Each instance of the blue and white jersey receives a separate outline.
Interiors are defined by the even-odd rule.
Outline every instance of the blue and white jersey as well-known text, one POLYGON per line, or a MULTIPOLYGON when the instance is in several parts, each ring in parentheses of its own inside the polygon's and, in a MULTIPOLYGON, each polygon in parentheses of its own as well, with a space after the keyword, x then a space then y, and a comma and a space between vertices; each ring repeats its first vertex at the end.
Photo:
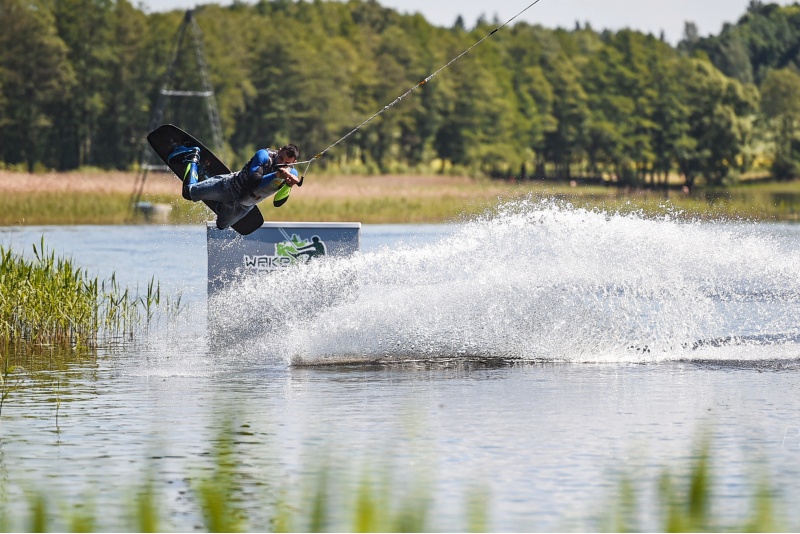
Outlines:
MULTIPOLYGON (((263 176, 259 182, 253 190, 246 193, 243 192, 238 202, 243 205, 254 205, 273 195, 285 184, 285 180, 279 176, 275 171, 267 175, 263 176)), ((298 176, 297 171, 292 168, 289 172, 295 176, 298 176)))
MULTIPOLYGON (((274 194, 284 185, 285 181, 278 176, 275 163, 278 152, 271 149, 260 149, 233 179, 233 188, 239 195, 239 203, 243 205, 254 205, 274 194)), ((298 176, 297 172, 293 167, 290 171, 294 176, 298 176)))

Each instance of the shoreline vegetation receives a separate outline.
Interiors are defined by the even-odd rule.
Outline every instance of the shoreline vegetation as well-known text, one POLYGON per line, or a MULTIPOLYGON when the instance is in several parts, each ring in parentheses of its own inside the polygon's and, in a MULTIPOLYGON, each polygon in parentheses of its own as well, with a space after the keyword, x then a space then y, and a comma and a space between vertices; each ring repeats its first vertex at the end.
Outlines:
POLYGON ((19 252, 0 245, 0 355, 2 366, 0 370, 0 389, 5 393, 3 377, 9 373, 9 356, 39 349, 95 349, 102 339, 131 337, 138 328, 148 326, 158 312, 163 311, 175 313, 180 309, 180 299, 162 298, 160 286, 154 278, 150 280, 145 291, 131 290, 118 284, 114 273, 107 281, 91 276, 71 258, 58 256, 47 248, 43 237, 38 246, 33 244, 33 258, 23 257, 19 252))
MULTIPOLYGON (((446 524, 435 513, 432 489, 437 484, 428 477, 413 474, 409 480, 398 480, 390 468, 376 473, 352 463, 346 470, 350 476, 337 475, 323 462, 305 469, 305 480, 300 482, 287 479, 282 483, 258 484, 259 490, 248 490, 242 482, 246 463, 237 457, 236 435, 248 431, 244 428, 218 436, 209 452, 211 463, 202 474, 190 469, 184 480, 189 484, 179 514, 187 518, 187 502, 196 532, 431 532, 439 530, 469 532, 490 532, 492 523, 491 504, 494 497, 480 481, 464 493, 462 511, 446 524)), ((593 530, 615 532, 772 532, 793 531, 784 500, 766 476, 750 477, 753 490, 739 499, 736 518, 719 507, 725 504, 724 486, 719 479, 719 468, 714 466, 707 445, 702 445, 679 465, 662 467, 660 476, 632 475, 624 469, 615 476, 604 502, 586 503, 587 517, 572 517, 577 520, 595 524, 593 530), (592 514, 595 504, 602 506, 603 511, 592 514)), ((163 494, 149 468, 143 482, 129 484, 124 493, 131 496, 126 503, 107 503, 101 511, 91 497, 83 498, 80 506, 65 504, 62 497, 41 491, 28 491, 27 502, 10 503, 0 498, 0 529, 5 532, 18 531, 38 532, 59 531, 88 532, 120 529, 120 525, 108 525, 107 520, 122 517, 123 531, 142 532, 168 531, 177 509, 163 494)), ((536 531, 536 524, 525 524, 523 530, 536 531)))
POLYGON ((119 284, 115 274, 105 280, 91 276, 71 258, 58 256, 46 247, 43 236, 38 246, 33 244, 33 258, 23 257, 20 253, 0 245, 0 419, 2 419, 3 406, 16 391, 30 385, 35 376, 42 373, 59 389, 63 378, 59 372, 71 362, 92 356, 99 346, 122 340, 133 340, 136 334, 149 328, 158 315, 177 316, 181 309, 181 297, 162 296, 159 283, 152 277, 145 290, 132 290, 119 284))
MULTIPOLYGON (((261 204, 265 220, 298 221, 357 221, 367 224, 396 223, 446 223, 473 217, 504 202, 527 198, 538 199, 553 198, 569 202, 576 207, 613 212, 642 212, 646 217, 674 213, 687 218, 767 221, 800 221, 800 181, 780 182, 753 179, 723 188, 696 188, 689 193, 675 184, 663 189, 636 189, 582 182, 581 178, 571 181, 555 181, 477 178, 435 175, 340 176, 311 173, 302 188, 296 188, 288 204, 278 210, 266 202, 261 204)), ((0 226, 163 223, 170 224, 202 223, 213 218, 213 214, 200 203, 189 203, 180 198, 180 182, 169 173, 149 173, 140 200, 148 206, 156 205, 166 208, 156 213, 133 209, 132 200, 138 174, 132 172, 85 170, 65 173, 33 174, 0 170, 0 186, 5 193, 0 199, 0 226)))
POLYGON ((744 10, 729 8, 721 32, 702 37, 695 22, 686 21, 682 38, 673 45, 662 35, 627 28, 614 31, 578 21, 573 28, 548 28, 518 19, 465 21, 454 9, 452 26, 434 25, 418 13, 403 13, 372 0, 302 2, 286 0, 203 4, 195 9, 152 12, 126 0, 116 2, 5 0, 0 6, 4 27, 0 41, 0 167, 19 170, 132 169, 143 163, 142 128, 155 120, 178 125, 198 138, 212 143, 224 161, 247 161, 259 144, 276 147, 293 141, 304 147, 329 147, 317 166, 345 174, 397 174, 414 169, 487 176, 530 175, 569 179, 583 174, 614 174, 617 180, 635 188, 677 174, 689 189, 699 184, 728 185, 749 173, 765 172, 783 180, 800 176, 800 77, 796 52, 800 46, 800 8, 753 0, 744 10), (211 86, 216 104, 211 118, 202 97, 174 102, 158 89, 188 91, 211 86), (250 37, 276 24, 288 35, 303 35, 302 44, 250 37), (175 51, 188 22, 202 39, 197 62, 190 47, 175 51), (362 121, 400 100, 402 92, 422 85, 426 87, 369 125, 362 121))

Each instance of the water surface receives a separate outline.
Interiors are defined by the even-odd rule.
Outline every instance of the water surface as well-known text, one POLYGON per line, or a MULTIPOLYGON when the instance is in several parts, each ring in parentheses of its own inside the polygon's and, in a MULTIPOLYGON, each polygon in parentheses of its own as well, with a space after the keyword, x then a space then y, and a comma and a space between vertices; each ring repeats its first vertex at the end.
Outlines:
MULTIPOLYGON (((754 491, 753 478, 765 470, 787 503, 797 499, 800 470, 800 338, 800 227, 785 224, 701 223, 587 212, 559 205, 522 203, 504 207, 491 219, 449 226, 363 226, 361 253, 350 259, 323 262, 273 276, 249 279, 207 303, 204 226, 148 226, 7 228, 0 230, 0 244, 25 252, 44 235, 46 243, 101 277, 115 273, 123 283, 143 288, 154 275, 166 293, 181 294, 187 308, 176 320, 162 320, 133 344, 106 348, 9 399, 0 420, 0 467, 6 495, 17 499, 23 490, 39 489, 68 502, 121 503, 152 471, 170 529, 189 530, 202 522, 192 492, 197 479, 211 474, 213 444, 226 423, 234 427, 240 479, 254 530, 265 530, 276 491, 301 493, 322 463, 346 486, 366 472, 389 470, 397 481, 430 481, 436 530, 464 530, 464 507, 475 488, 487 489, 491 530, 597 529, 617 491, 620 473, 632 474, 647 498, 663 468, 686 469, 704 432, 711 435, 711 459, 720 483, 716 505, 730 517, 744 515, 741 504, 754 491)), ((113 530, 126 523, 118 505, 100 527, 113 530)))

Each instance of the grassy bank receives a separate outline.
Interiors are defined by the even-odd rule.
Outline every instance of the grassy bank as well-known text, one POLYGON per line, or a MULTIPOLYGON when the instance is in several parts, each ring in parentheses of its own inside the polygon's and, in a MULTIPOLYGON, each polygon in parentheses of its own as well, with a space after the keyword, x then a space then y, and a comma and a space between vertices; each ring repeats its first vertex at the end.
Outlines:
MULTIPOLYGON (((302 188, 295 189, 289 202, 277 210, 268 201, 261 204, 266 220, 304 221, 308 220, 355 221, 366 223, 434 223, 454 220, 479 213, 499 202, 527 197, 564 199, 579 207, 626 211, 640 210, 651 215, 678 211, 690 217, 715 218, 741 218, 755 220, 800 220, 800 182, 780 183, 746 183, 725 189, 699 189, 689 194, 675 190, 667 191, 628 190, 599 186, 571 186, 566 183, 531 181, 512 183, 497 180, 436 176, 329 176, 311 174, 302 188)), ((132 173, 83 172, 36 175, 0 171, 0 186, 5 191, 0 200, 0 225, 85 224, 115 224, 147 222, 146 214, 132 210, 131 199, 136 183, 136 175, 132 173)), ((165 214, 151 218, 153 222, 182 223, 200 223, 212 218, 211 212, 201 204, 187 202, 180 198, 180 182, 172 175, 151 173, 145 184, 142 201, 168 206, 165 214)))
MULTIPOLYGON (((497 202, 497 198, 514 198, 527 193, 523 188, 497 182, 464 178, 418 177, 395 176, 389 177, 345 177, 311 176, 303 187, 295 189, 289 202, 279 210, 266 201, 261 206, 266 220, 300 221, 304 220, 359 221, 368 223, 443 222, 464 215, 479 213, 497 202)), ((136 185, 136 175, 129 173, 112 173, 107 175, 97 172, 33 175, 0 171, 0 187, 5 187, 5 194, 0 199, 0 225, 85 224, 113 224, 147 222, 145 214, 131 209, 131 195, 136 185)), ((211 212, 200 203, 190 203, 180 198, 180 183, 174 176, 154 173, 147 178, 141 200, 170 207, 167 217, 155 217, 156 222, 183 223, 200 223, 212 218, 211 212)))

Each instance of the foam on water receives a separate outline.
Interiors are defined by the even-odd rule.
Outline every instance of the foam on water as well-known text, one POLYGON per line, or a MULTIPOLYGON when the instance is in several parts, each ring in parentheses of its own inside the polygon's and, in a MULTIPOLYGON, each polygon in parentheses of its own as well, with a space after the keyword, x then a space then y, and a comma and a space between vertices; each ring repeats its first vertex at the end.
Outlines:
POLYGON ((461 225, 451 236, 426 246, 405 245, 343 259, 320 261, 264 276, 252 276, 209 301, 209 322, 216 345, 237 354, 247 353, 297 364, 343 363, 353 361, 496 359, 650 362, 669 359, 748 358, 800 358, 798 319, 800 315, 800 254, 792 247, 798 244, 767 233, 757 225, 687 222, 668 216, 657 219, 579 209, 553 201, 524 201, 500 206, 494 214, 461 225))

